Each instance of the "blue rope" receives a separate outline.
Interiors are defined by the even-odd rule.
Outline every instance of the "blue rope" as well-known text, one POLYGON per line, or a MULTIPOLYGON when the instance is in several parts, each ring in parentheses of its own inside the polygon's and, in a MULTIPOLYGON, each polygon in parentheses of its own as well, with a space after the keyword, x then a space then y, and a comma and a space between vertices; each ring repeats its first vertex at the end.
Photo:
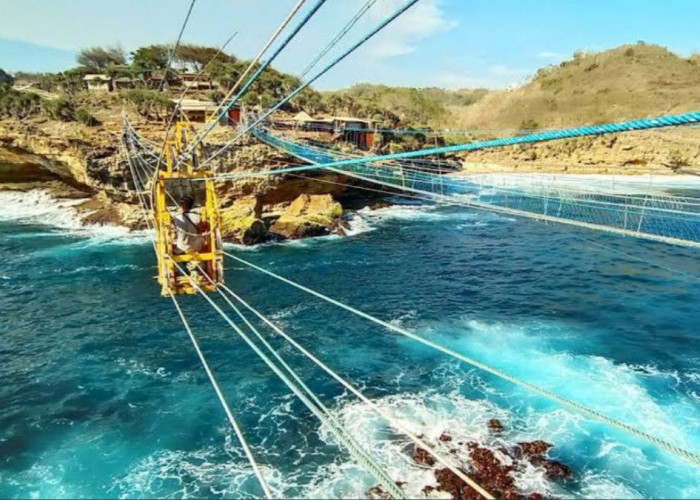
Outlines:
POLYGON ((210 157, 204 164, 208 163, 232 146, 235 141, 243 135, 258 125, 264 120, 324 75, 348 56, 373 37, 420 0, 411 0, 399 9, 391 16, 384 21, 354 45, 334 60, 320 72, 315 76, 300 86, 286 97, 279 101, 275 106, 271 108, 263 114, 243 132, 237 135, 229 145, 222 148, 210 157))
POLYGON ((248 80, 236 95, 228 104, 223 107, 216 120, 212 120, 212 122, 198 140, 197 143, 202 143, 208 134, 229 111, 242 96, 245 95, 250 88, 261 75, 296 36, 327 0, 318 0, 314 6, 274 52, 258 69, 248 80))
MULTIPOLYGON (((680 126, 700 123, 700 111, 689 113, 616 123, 563 129, 538 133, 529 135, 484 141, 474 142, 468 144, 440 147, 378 156, 357 158, 327 162, 319 162, 319 164, 258 172, 246 173, 245 176, 271 175, 311 170, 322 168, 333 168, 340 169, 357 165, 430 156, 435 155, 450 154, 523 144, 529 144, 564 139, 603 135, 607 134, 634 131, 680 126)), ((221 178, 227 178, 225 174, 214 177, 221 178)), ((265 134, 274 140, 278 138, 265 134)))

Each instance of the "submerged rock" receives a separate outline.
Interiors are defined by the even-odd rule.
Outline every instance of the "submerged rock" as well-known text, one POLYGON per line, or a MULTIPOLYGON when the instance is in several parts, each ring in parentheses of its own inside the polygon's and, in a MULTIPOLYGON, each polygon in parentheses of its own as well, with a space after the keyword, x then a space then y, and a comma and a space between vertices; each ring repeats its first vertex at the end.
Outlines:
POLYGON ((543 455, 554 446, 550 444, 540 440, 536 441, 530 442, 518 443, 518 446, 514 450, 515 455, 523 455, 528 456, 543 455))
POLYGON ((492 419, 488 421, 488 427, 490 431, 494 434, 499 435, 503 432, 504 428, 504 426, 499 419, 492 419))
POLYGON ((307 237, 326 235, 340 228, 342 219, 343 209, 340 203, 336 202, 331 195, 309 195, 303 194, 296 199, 270 228, 270 233, 286 239, 296 239, 307 237))
MULTIPOLYGON (((522 442, 509 446, 502 446, 495 450, 474 442, 454 441, 450 434, 444 432, 437 438, 440 443, 450 443, 450 452, 454 458, 467 455, 460 452, 460 446, 468 455, 468 462, 454 464, 460 471, 478 485, 497 498, 512 500, 520 499, 533 500, 542 500, 543 494, 536 492, 526 494, 518 489, 515 479, 514 473, 530 465, 541 468, 548 479, 552 481, 562 481, 571 479, 574 475, 572 469, 563 463, 549 459, 546 455, 554 446, 542 440, 522 442)), ((435 484, 428 484, 421 490, 422 494, 429 498, 443 497, 447 495, 454 499, 477 499, 484 498, 475 489, 448 468, 434 468, 435 484)), ((433 467, 438 461, 423 448, 416 445, 411 453, 412 460, 420 466, 433 467)), ((487 425, 491 432, 499 434, 505 429, 503 425, 498 419, 491 419, 487 425)), ((386 498, 386 493, 378 486, 368 492, 373 498, 386 498)))
POLYGON ((417 446, 415 446, 413 454, 413 459, 417 464, 427 466, 433 466, 436 462, 435 458, 426 450, 417 446))

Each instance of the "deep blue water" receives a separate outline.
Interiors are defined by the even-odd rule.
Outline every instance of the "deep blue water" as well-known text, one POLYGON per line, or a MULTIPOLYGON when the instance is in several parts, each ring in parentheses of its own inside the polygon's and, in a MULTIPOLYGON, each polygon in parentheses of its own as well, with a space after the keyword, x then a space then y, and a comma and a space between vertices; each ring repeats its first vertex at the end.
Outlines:
MULTIPOLYGON (((580 229, 452 208, 397 207, 360 214, 367 231, 347 237, 233 250, 244 258, 386 320, 390 320, 484 362, 697 452, 700 448, 700 267, 696 250, 593 233, 580 229)), ((156 283, 153 251, 146 237, 72 228, 65 213, 54 228, 38 208, 29 216, 5 217, 0 228, 0 497, 235 497, 261 494, 170 300, 161 298, 156 283)), ((566 497, 700 497, 699 469, 626 435, 580 417, 517 387, 471 368, 231 261, 227 268, 227 284, 370 396, 432 440, 446 430, 457 437, 496 444, 486 431, 486 421, 497 416, 506 424, 505 442, 544 439, 556 444, 552 456, 574 467, 575 481, 564 485, 550 485, 536 469, 521 471, 517 479, 523 488, 566 497)), ((200 297, 184 297, 180 301, 254 452, 276 492, 288 496, 361 496, 373 483, 214 311, 200 297)), ((397 481, 408 481, 409 494, 428 484, 432 473, 412 466, 405 453, 406 440, 392 433, 383 421, 269 332, 264 331, 300 374, 397 481)))

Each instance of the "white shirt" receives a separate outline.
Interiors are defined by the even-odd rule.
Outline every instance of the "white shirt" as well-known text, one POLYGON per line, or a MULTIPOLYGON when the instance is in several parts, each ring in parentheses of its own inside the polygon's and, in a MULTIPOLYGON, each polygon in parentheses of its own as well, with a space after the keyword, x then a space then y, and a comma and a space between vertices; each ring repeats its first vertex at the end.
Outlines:
POLYGON ((172 220, 176 230, 176 236, 175 245, 183 253, 199 252, 203 247, 205 240, 204 236, 198 231, 198 226, 202 221, 201 215, 195 212, 190 212, 186 214, 181 213, 172 220))

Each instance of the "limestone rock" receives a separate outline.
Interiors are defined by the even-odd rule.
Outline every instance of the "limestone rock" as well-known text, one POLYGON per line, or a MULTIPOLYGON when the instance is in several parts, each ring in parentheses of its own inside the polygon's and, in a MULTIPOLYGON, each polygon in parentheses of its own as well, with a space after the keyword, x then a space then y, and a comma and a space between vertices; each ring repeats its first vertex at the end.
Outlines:
POLYGON ((333 199, 332 195, 309 195, 303 194, 297 198, 271 227, 269 232, 286 239, 297 239, 305 237, 327 235, 340 227, 343 210, 341 205, 333 199))
POLYGON ((232 205, 221 210, 221 227, 222 237, 240 244, 249 245, 259 243, 265 240, 268 236, 266 225, 261 219, 261 213, 262 209, 259 200, 254 196, 247 196, 236 199, 232 205))
POLYGON ((79 213, 85 214, 81 222, 85 225, 118 225, 126 227, 132 230, 141 229, 145 229, 147 225, 143 211, 139 205, 119 202, 112 200, 103 192, 101 192, 75 207, 79 213))

